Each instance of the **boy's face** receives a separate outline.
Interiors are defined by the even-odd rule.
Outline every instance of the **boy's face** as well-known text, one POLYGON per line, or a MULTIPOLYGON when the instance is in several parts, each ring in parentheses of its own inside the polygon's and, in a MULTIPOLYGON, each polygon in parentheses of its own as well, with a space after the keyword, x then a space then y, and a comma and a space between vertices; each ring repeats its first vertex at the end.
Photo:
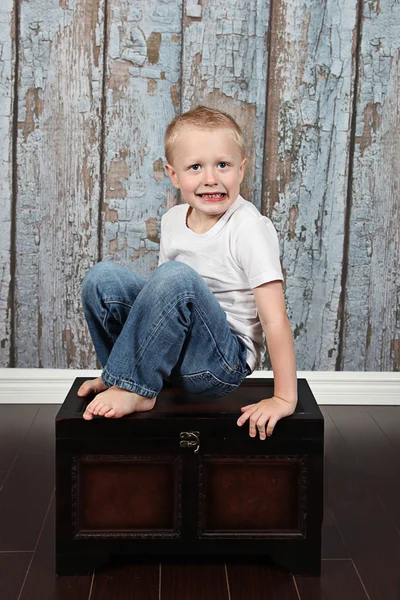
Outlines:
POLYGON ((241 183, 243 179, 246 159, 242 159, 241 151, 231 132, 225 129, 204 130, 194 127, 187 126, 180 133, 173 150, 173 164, 165 164, 166 168, 173 185, 180 190, 183 198, 192 208, 192 212, 200 224, 218 220, 238 197, 241 183))

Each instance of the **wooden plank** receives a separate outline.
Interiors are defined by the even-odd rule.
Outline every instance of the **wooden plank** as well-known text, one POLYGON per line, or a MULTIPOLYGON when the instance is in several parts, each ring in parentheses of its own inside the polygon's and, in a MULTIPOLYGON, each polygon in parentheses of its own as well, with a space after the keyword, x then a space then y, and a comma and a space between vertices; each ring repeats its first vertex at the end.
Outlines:
POLYGON ((2 488, 5 480, 7 476, 8 472, 9 471, 0 471, 0 492, 2 488))
POLYGON ((342 600, 372 600, 372 598, 378 598, 378 596, 370 597, 367 594, 360 580, 354 564, 351 560, 322 560, 321 578, 315 578, 295 576, 295 579, 301 600, 335 600, 339 598, 342 600))
POLYGON ((59 405, 42 405, 26 437, 0 494, 0 552, 19 551, 34 551, 54 488, 54 429, 55 417, 59 409, 59 405))
POLYGON ((298 596, 294 584, 293 576, 283 568, 275 565, 263 564, 261 560, 259 564, 238 564, 230 563, 226 565, 230 600, 242 600, 245 598, 261 600, 298 600, 298 596))
POLYGON ((90 592, 92 581, 92 575, 80 576, 69 576, 55 577, 55 547, 54 543, 55 535, 55 498, 53 494, 42 531, 25 581, 23 586, 19 600, 39 600, 43 599, 72 600, 87 600, 90 596, 90 592))
POLYGON ((370 441, 361 427, 355 430, 353 426, 341 433, 342 423, 346 423, 346 412, 349 407, 334 406, 325 411, 325 438, 331 449, 331 455, 327 475, 332 493, 330 499, 332 514, 369 598, 374 599, 393 598, 394 590, 399 590, 400 538, 393 521, 383 507, 360 463, 360 456, 363 450, 370 441), (330 416, 336 417, 341 411, 343 414, 339 430, 330 416), (353 439, 351 446, 346 442, 343 436, 348 440, 353 439))
POLYGON ((240 0, 234 0, 228 3, 218 0, 214 2, 198 2, 194 0, 186 0, 184 7, 183 59, 182 68, 182 110, 186 111, 198 104, 202 104, 222 110, 232 115, 243 129, 246 140, 246 153, 248 161, 244 180, 241 187, 241 194, 261 209, 261 197, 266 104, 266 86, 268 55, 267 36, 269 22, 270 2, 263 0, 251 0, 247 2, 240 0))
POLYGON ((18 200, 16 230, 16 329, 16 360, 18 367, 71 367, 94 366, 94 352, 84 319, 80 298, 82 278, 90 266, 98 261, 97 236, 100 177, 102 63, 103 1, 38 0, 33 2, 21 2, 21 16, 18 124, 18 200))
POLYGON ((4 404, 0 406, 0 470, 8 472, 36 416, 39 410, 38 405, 18 405, 4 404))
MULTIPOLYGON (((400 456, 399 449, 394 446, 385 435, 364 407, 347 406, 344 411, 342 407, 329 407, 329 413, 349 446, 357 457, 357 462, 363 473, 364 479, 368 480, 400 533, 400 482, 398 476, 400 469, 400 456)), ((399 430, 400 424, 396 423, 399 430)))
POLYGON ((278 231, 285 282, 287 311, 293 330, 298 369, 311 370, 334 370, 338 353, 340 321, 340 302, 344 229, 344 215, 346 208, 351 115, 351 97, 354 78, 354 52, 356 36, 356 0, 325 0, 316 7, 312 2, 297 3, 280 0, 273 3, 271 30, 271 51, 268 86, 268 109, 265 148, 265 185, 263 197, 263 212, 271 217, 278 231))
POLYGON ((160 219, 165 210, 176 203, 176 198, 163 167, 164 157, 164 135, 167 124, 180 112, 180 92, 179 88, 181 43, 181 3, 170 0, 152 0, 142 5, 122 0, 110 5, 108 16, 106 99, 107 105, 105 155, 105 182, 103 202, 103 224, 102 257, 132 268, 146 279, 158 263, 160 219))
POLYGON ((367 411, 378 425, 397 451, 398 454, 400 450, 400 406, 369 406, 367 411))
POLYGON ((122 564, 115 563, 111 566, 105 566, 98 572, 96 571, 90 600, 102 600, 105 598, 116 599, 129 597, 129 600, 158 600, 161 598, 159 586, 160 586, 160 564, 132 564, 132 558, 129 565, 128 561, 121 560, 122 564))
MULTIPOLYGON (((325 498, 324 516, 322 530, 322 559, 346 559, 350 558, 347 550, 340 535, 339 531, 333 518, 331 509, 327 505, 326 499, 325 498)), ((327 481, 327 477, 325 477, 325 484, 327 481)))
POLYGON ((175 600, 178 598, 187 598, 191 600, 208 600, 211 598, 221 600, 229 600, 227 582, 224 564, 204 561, 197 559, 195 564, 183 564, 172 561, 168 563, 163 562, 161 570, 161 587, 160 600, 175 600))
POLYGON ((1 141, 0 150, 0 221, 1 225, 0 246, 0 368, 10 367, 12 308, 10 301, 12 268, 11 257, 11 241, 12 189, 12 143, 13 121, 14 80, 15 66, 15 48, 13 40, 15 39, 15 16, 13 0, 3 0, 0 5, 0 137, 1 141))
POLYGON ((344 322, 344 348, 341 369, 355 371, 398 371, 400 367, 400 206, 399 198, 400 178, 400 95, 399 91, 400 81, 400 3, 395 0, 384 2, 363 2, 361 46, 357 95, 355 143, 353 166, 352 197, 348 255, 348 268, 344 322))
MULTIPOLYGON (((322 531, 322 558, 327 559, 349 559, 350 557, 348 550, 345 545, 339 531, 331 510, 331 503, 334 502, 336 490, 332 486, 332 479, 330 475, 332 457, 334 454, 334 446, 331 445, 331 437, 327 436, 324 440, 324 513, 322 531)), ((319 406, 324 417, 324 421, 331 419, 327 410, 326 406, 319 406)))
POLYGON ((0 553, 0 597, 4 600, 13 600, 19 598, 19 594, 25 578, 26 572, 29 567, 30 562, 32 558, 32 553, 28 552, 21 553, 0 553))

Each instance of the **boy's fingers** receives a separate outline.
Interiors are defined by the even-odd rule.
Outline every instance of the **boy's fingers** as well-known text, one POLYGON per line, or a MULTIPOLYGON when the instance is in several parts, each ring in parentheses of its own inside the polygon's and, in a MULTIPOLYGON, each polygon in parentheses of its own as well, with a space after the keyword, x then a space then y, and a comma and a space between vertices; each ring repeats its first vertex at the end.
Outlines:
POLYGON ((273 432, 275 426, 277 422, 277 419, 275 419, 271 418, 268 423, 267 430, 266 429, 267 436, 271 436, 273 432))
POLYGON ((250 416, 249 431, 251 437, 255 437, 256 435, 256 424, 258 427, 258 421, 263 418, 261 413, 256 411, 250 416))
MULTIPOLYGON (((249 411, 248 415, 244 414, 238 419, 237 423, 238 425, 242 425, 251 415, 252 413, 249 411)), ((242 407, 241 410, 245 409, 245 410, 257 405, 250 405, 247 407, 242 407)))

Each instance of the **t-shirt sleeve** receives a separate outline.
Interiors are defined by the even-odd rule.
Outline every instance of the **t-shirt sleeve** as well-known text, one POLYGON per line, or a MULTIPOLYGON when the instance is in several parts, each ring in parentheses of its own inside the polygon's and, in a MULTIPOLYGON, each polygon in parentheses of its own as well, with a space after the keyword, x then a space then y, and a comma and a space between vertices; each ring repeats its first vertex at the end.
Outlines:
POLYGON ((270 219, 261 215, 258 219, 249 219, 240 226, 237 232, 235 248, 235 255, 238 263, 245 273, 248 279, 251 288, 254 288, 265 283, 276 280, 283 281, 283 277, 280 260, 280 253, 277 233, 273 224, 270 219))

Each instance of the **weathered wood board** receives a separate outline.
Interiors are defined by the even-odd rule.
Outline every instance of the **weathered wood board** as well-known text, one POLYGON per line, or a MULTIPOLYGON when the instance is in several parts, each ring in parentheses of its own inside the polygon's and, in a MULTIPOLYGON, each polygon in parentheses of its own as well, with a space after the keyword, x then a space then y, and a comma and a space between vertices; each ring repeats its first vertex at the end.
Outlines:
POLYGON ((340 303, 352 107, 351 97, 355 71, 356 11, 356 0, 347 0, 299 3, 293 0, 273 2, 270 74, 268 85, 268 100, 263 209, 275 225, 280 239, 282 263, 285 278, 287 313, 292 326, 298 370, 335 370, 338 352, 341 311, 340 303))
POLYGON ((146 278, 158 263, 160 219, 165 210, 176 203, 176 196, 164 170, 164 135, 167 125, 180 111, 181 24, 182 4, 173 0, 157 0, 133 2, 122 0, 117 3, 109 3, 106 78, 106 118, 105 161, 103 165, 105 180, 102 214, 102 257, 106 260, 113 260, 134 270, 146 278))
POLYGON ((100 177, 102 66, 104 0, 36 0, 20 4, 21 25, 19 51, 18 130, 17 160, 18 194, 16 225, 16 287, 15 292, 16 366, 33 367, 66 367, 81 368, 93 360, 93 351, 89 345, 90 338, 84 318, 80 299, 82 279, 88 268, 98 260, 98 242, 97 238, 100 177))
POLYGON ((300 4, 294 0, 235 0, 224 4, 219 0, 45 0, 3 0, 0 7, 0 367, 98 368, 81 305, 82 278, 102 258, 118 262, 148 277, 158 264, 160 218, 167 209, 181 200, 165 174, 163 140, 166 125, 175 116, 200 103, 230 112, 245 130, 249 162, 241 193, 274 222, 280 240, 287 310, 294 335, 298 370, 344 370, 391 371, 400 369, 400 138, 399 113, 400 5, 398 1, 316 0, 300 4), (17 112, 14 108, 14 81, 17 76, 17 112))
POLYGON ((0 274, 0 368, 4 368, 10 365, 12 316, 11 295, 11 276, 12 264, 11 260, 12 202, 12 148, 15 53, 14 41, 15 37, 15 23, 14 4, 12 0, 3 0, 0 6, 0 274))
POLYGON ((400 371, 400 365, 400 13, 400 3, 395 0, 385 2, 364 2, 361 35, 361 46, 357 95, 355 143, 352 185, 352 202, 349 208, 349 224, 348 269, 344 310, 344 355, 339 369, 353 371, 400 371))
POLYGON ((267 44, 270 4, 269 0, 235 0, 227 3, 220 0, 199 2, 186 0, 184 8, 183 29, 182 90, 182 112, 201 104, 220 109, 232 115, 242 128, 246 139, 246 154, 248 158, 245 175, 241 188, 242 195, 261 209, 261 200, 266 100, 266 86, 268 57, 267 44))

